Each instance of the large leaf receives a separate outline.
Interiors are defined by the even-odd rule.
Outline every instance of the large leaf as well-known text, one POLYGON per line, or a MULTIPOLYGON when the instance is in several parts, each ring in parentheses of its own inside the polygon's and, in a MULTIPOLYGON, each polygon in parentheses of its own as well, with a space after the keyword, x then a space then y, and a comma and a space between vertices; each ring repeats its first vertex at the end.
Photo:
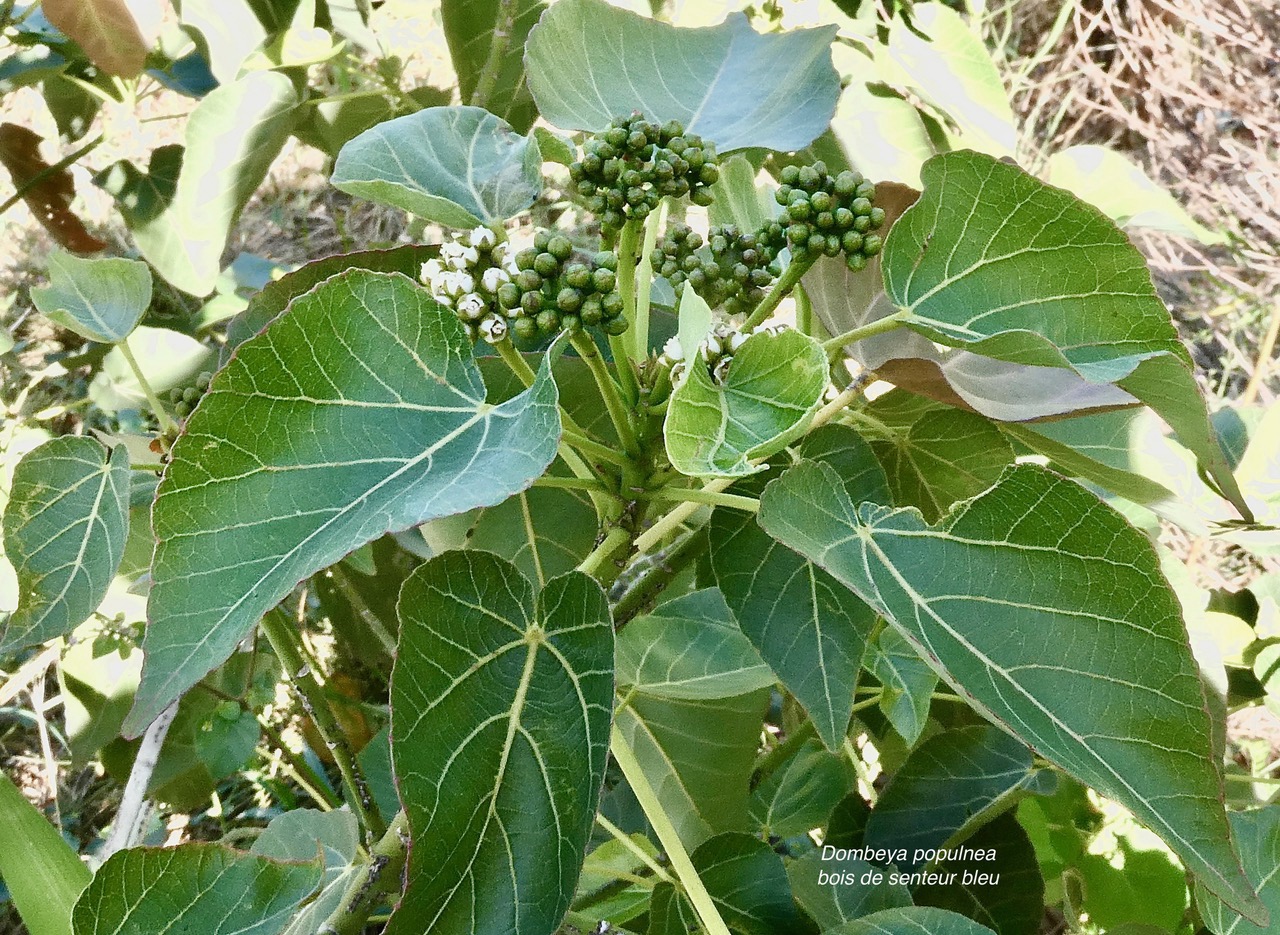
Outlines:
POLYGON ((854 787, 854 777, 850 766, 843 753, 831 753, 818 740, 810 739, 780 767, 768 775, 753 791, 750 807, 752 820, 764 839, 787 838, 806 833, 825 824, 835 808, 854 787))
MULTIPOLYGON (((1280 873, 1276 872, 1280 864, 1280 806, 1272 805, 1261 809, 1231 814, 1231 824, 1243 861, 1245 872, 1274 918, 1280 917, 1280 873)), ((1256 935, 1271 931, 1270 927, 1256 925, 1238 915, 1198 884, 1196 890, 1196 903, 1209 929, 1216 935, 1256 935)))
POLYGON ((0 836, 6 844, 0 851, 0 875, 29 935, 71 935, 71 914, 74 903, 91 878, 91 872, 50 822, 28 802, 7 775, 0 773, 0 836))
POLYGON ((114 343, 123 340, 133 329, 151 302, 152 281, 149 268, 142 262, 120 258, 82 259, 60 250, 49 255, 50 286, 31 288, 31 302, 45 315, 57 323, 92 341, 114 343))
POLYGON ((408 579, 400 596, 401 641, 392 683, 393 759, 412 837, 406 892, 387 930, 389 934, 463 930, 478 935, 552 935, 569 906, 582 865, 606 766, 613 682, 613 632, 606 596, 590 577, 575 571, 551 580, 540 593, 509 563, 486 552, 454 551, 427 562, 408 579))
POLYGON ((673 466, 684 474, 699 476, 745 476, 756 469, 748 462, 774 454, 800 434, 819 405, 827 383, 827 358, 819 342, 799 331, 789 330, 777 333, 760 332, 749 337, 734 354, 722 383, 712 377, 701 351, 689 362, 686 378, 672 393, 664 428, 667 452, 673 466))
POLYGON ((432 107, 379 124, 348 142, 339 153, 330 182, 341 191, 404 209, 424 219, 458 229, 497 224, 526 210, 541 192, 540 155, 536 143, 515 133, 506 122, 479 107, 432 107))
POLYGON ((799 935, 811 931, 792 898, 782 859, 767 843, 751 835, 739 833, 725 833, 706 841, 693 852, 691 860, 721 916, 732 929, 745 935, 799 935))
POLYGON ((828 930, 824 935, 995 935, 991 930, 965 917, 946 910, 924 907, 905 907, 884 910, 828 930))
POLYGON ((1113 384, 1155 409, 1174 429, 1243 512, 1247 512, 1192 375, 1190 359, 1154 286, 1141 254, 1103 214, 1065 191, 1047 186, 1017 167, 972 151, 960 151, 933 157, 923 168, 924 189, 920 198, 894 225, 884 245, 883 268, 885 288, 911 328, 930 339, 1016 364, 1070 369, 1089 384, 1113 384))
POLYGON ((897 869, 876 866, 863 860, 844 857, 837 851, 824 857, 824 847, 788 864, 787 873, 795 899, 825 932, 844 923, 881 910, 912 905, 912 895, 903 883, 888 881, 897 869))
POLYGON ((103 864, 77 902, 72 917, 75 935, 149 935, 169 931, 198 931, 216 935, 274 935, 281 932, 301 903, 318 889, 324 865, 318 857, 308 862, 283 862, 203 842, 167 848, 140 847, 120 851, 103 864))
POLYGON ((298 98, 292 81, 282 73, 268 71, 250 73, 209 93, 192 112, 185 127, 185 153, 171 201, 166 205, 153 205, 145 210, 131 209, 124 212, 138 248, 168 282, 189 294, 204 295, 214 290, 221 268, 221 257, 230 229, 280 151, 291 130, 298 98))
POLYGON ((711 588, 684 595, 659 606, 651 614, 634 619, 619 634, 617 648, 618 683, 658 697, 691 699, 731 697, 774 685, 776 678, 743 635, 719 590, 711 588))
POLYGON ((864 842, 870 847, 905 848, 907 858, 896 861, 904 872, 912 873, 933 861, 916 859, 918 853, 961 842, 970 832, 1013 803, 1015 796, 1033 783, 1036 776, 1030 752, 1017 739, 991 725, 979 725, 943 732, 924 741, 895 773, 868 820, 864 842))
POLYGON ((146 42, 125 0, 42 0, 41 9, 50 22, 78 44, 93 63, 106 74, 126 78, 135 78, 142 72, 148 50, 146 42))
POLYGON ((453 65, 458 76, 460 93, 464 101, 480 106, 504 119, 520 133, 528 132, 537 116, 537 110, 526 83, 524 60, 525 39, 545 8, 542 0, 518 0, 511 12, 511 23, 501 23, 499 19, 511 5, 496 0, 445 0, 441 4, 441 15, 453 65), (484 100, 473 100, 478 84, 495 46, 495 30, 502 29, 504 47, 498 60, 491 89, 484 100))
POLYGON ((562 0, 551 7, 529 35, 526 56, 529 85, 541 113, 551 124, 566 129, 601 130, 613 119, 638 111, 657 123, 675 119, 725 152, 752 146, 787 151, 804 148, 828 127, 839 95, 839 79, 831 63, 830 46, 837 32, 834 26, 769 35, 756 34, 745 15, 733 12, 720 26, 684 30, 616 8, 601 0, 562 0), (565 68, 572 68, 573 80, 565 81, 565 68))
MULTIPOLYGON (((807 712, 825 746, 839 751, 847 731, 864 650, 875 621, 875 613, 846 588, 812 563, 782 546, 760 529, 754 516, 731 510, 716 510, 710 529, 712 570, 743 632, 807 712)), ((852 496, 887 503, 889 494, 884 474, 865 440, 845 426, 827 425, 808 435, 801 446, 805 456, 832 463, 852 496)))
POLYGON ((1209 889, 1253 918, 1267 915, 1239 868, 1222 804, 1222 781, 1212 759, 1211 729, 1205 699, 1176 597, 1164 580, 1151 542, 1083 488, 1030 464, 1011 468, 991 491, 963 505, 933 528, 915 510, 853 505, 830 466, 809 464, 797 467, 765 490, 759 520, 768 532, 828 570, 889 619, 978 710, 1093 787, 1126 806, 1161 835, 1209 889))
POLYGON ((634 693, 616 716, 616 726, 629 743, 686 848, 693 848, 716 833, 747 829, 748 780, 753 769, 763 719, 770 693, 764 689, 731 698, 694 700, 665 699, 634 693))
POLYGON ((125 730, 136 735, 166 705, 226 658, 261 617, 302 579, 384 533, 502 500, 529 485, 551 463, 560 437, 556 388, 546 363, 531 390, 492 407, 461 322, 401 274, 355 271, 327 280, 297 300, 262 333, 242 344, 231 362, 220 371, 176 443, 152 514, 157 543, 142 684, 125 730))
POLYGON ((1225 237, 1206 228, 1194 220, 1170 193, 1155 182, 1119 152, 1100 145, 1078 145, 1053 153, 1044 168, 1047 182, 1068 190, 1100 209, 1122 227, 1151 229, 1193 238, 1207 245, 1224 243, 1225 237))
POLYGON ((16 569, 19 588, 19 605, 0 630, 0 654, 65 635, 89 617, 104 598, 121 559, 127 535, 130 475, 129 457, 124 445, 109 450, 92 438, 66 436, 49 441, 27 454, 17 465, 3 519, 4 554, 16 569))

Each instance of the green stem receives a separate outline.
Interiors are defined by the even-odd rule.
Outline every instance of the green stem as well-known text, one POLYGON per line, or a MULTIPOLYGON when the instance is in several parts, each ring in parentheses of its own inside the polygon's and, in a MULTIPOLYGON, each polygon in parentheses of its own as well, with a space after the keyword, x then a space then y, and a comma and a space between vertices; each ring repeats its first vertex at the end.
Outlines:
POLYGON ((616 572, 611 575, 603 571, 608 560, 617 550, 630 541, 631 535, 624 527, 614 526, 609 530, 605 536, 590 554, 577 566, 577 570, 592 576, 603 584, 611 583, 616 576, 616 572))
POLYGON ((827 340, 822 343, 829 356, 839 353, 846 345, 894 330, 904 325, 907 312, 897 312, 885 317, 850 330, 827 340))
POLYGON ((611 744, 612 753, 655 832, 686 894, 700 919, 706 935, 729 935, 729 930, 699 876, 670 818, 663 808, 634 752, 621 732, 615 729, 612 733, 611 744))
POLYGON ((716 506, 724 506, 754 513, 759 511, 759 500, 755 498, 696 489, 673 487, 662 487, 643 494, 647 498, 706 504, 716 506))
POLYGON ((813 264, 816 258, 806 257, 798 260, 793 259, 776 283, 742 324, 740 330, 746 332, 763 323, 776 309, 782 300, 800 281, 803 276, 813 264))
POLYGON ((814 327, 812 304, 805 289, 798 284, 794 291, 795 297, 797 330, 804 334, 812 336, 814 327))
POLYGON ((380 836, 386 831, 386 825, 374 807, 367 783, 360 771, 340 729, 332 709, 305 651, 297 628, 279 608, 274 608, 261 618, 262 629, 323 740, 332 753, 343 779, 349 804, 367 835, 380 836))
POLYGON ((688 562, 703 552, 705 545, 705 539, 699 530, 686 535, 664 551, 651 557, 651 563, 635 580, 614 606, 614 616, 615 628, 620 628, 645 609, 660 592, 687 566, 688 562))
POLYGON ((623 301, 623 314, 630 327, 621 335, 610 335, 610 346, 623 390, 631 406, 639 400, 639 387, 633 367, 634 361, 641 356, 642 350, 634 345, 636 326, 636 296, 635 292, 636 258, 640 221, 633 219, 625 222, 620 235, 617 247, 618 266, 617 273, 617 287, 623 301))
POLYGON ((178 427, 166 410, 140 368, 139 364, 128 345, 127 339, 119 342, 115 345, 120 351, 134 375, 152 410, 158 419, 163 432, 176 432, 178 427))
POLYGON ((645 236, 637 270, 636 293, 636 315, 632 342, 638 358, 647 357, 646 350, 649 345, 650 301, 653 274, 651 257, 655 249, 659 230, 665 218, 670 200, 664 197, 660 202, 657 210, 650 213, 645 222, 645 236))
POLYGON ((851 713, 868 708, 872 707, 880 703, 883 695, 883 690, 877 690, 873 695, 858 702, 851 708, 851 713))
POLYGON ((632 853, 660 879, 666 882, 675 883, 674 879, 662 865, 658 863, 630 837, 601 814, 597 814, 595 820, 598 825, 618 841, 621 845, 632 853))
POLYGON ((617 466, 626 468, 631 467, 633 463, 624 453, 587 437, 572 432, 565 428, 562 435, 562 441, 590 458, 617 466))
POLYGON ((606 494, 612 493, 600 481, 592 479, 574 478, 549 475, 544 475, 534 481, 533 486, 537 487, 593 491, 606 494))
MULTIPOLYGON (((570 341, 573 347, 588 366, 596 383, 616 432, 625 451, 634 459, 640 455, 640 445, 631 422, 629 411, 593 340, 586 334, 579 332, 571 335, 570 341)), ((619 367, 619 372, 623 369, 624 362, 619 367)))
POLYGON ((402 809, 395 817, 390 825, 371 849, 370 860, 350 882, 339 904, 319 929, 319 935, 361 935, 371 914, 385 897, 399 890, 405 861, 407 856, 408 834, 407 816, 402 809))
MULTIPOLYGON (((639 552, 649 552, 662 543, 668 535, 676 531, 704 504, 687 500, 674 508, 636 539, 635 546, 639 552)), ((707 483, 700 491, 704 494, 714 494, 723 491, 733 483, 736 478, 719 478, 707 483)))
POLYGON ((502 66, 502 60, 509 46, 518 7, 516 0, 500 0, 495 16, 491 43, 487 57, 474 90, 469 101, 470 106, 486 107, 493 92, 502 66))
POLYGON ((752 787, 758 786, 811 737, 816 734, 816 726, 812 720, 806 720, 782 741, 774 746, 761 757, 752 775, 752 787))

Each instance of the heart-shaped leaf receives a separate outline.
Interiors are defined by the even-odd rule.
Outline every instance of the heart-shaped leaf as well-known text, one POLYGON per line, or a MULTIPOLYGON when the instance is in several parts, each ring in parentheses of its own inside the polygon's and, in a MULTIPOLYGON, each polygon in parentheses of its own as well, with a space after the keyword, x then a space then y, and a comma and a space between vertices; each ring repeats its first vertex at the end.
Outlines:
POLYGON ((4 553, 16 569, 19 588, 19 605, 0 630, 0 654, 65 635, 88 618, 103 600, 122 557, 128 530, 130 472, 128 452, 123 445, 109 450, 93 438, 65 436, 49 441, 28 453, 16 466, 3 519, 4 553))
POLYGON ((325 865, 318 857, 306 862, 284 862, 242 852, 219 845, 199 843, 166 848, 142 847, 122 850, 103 863, 77 902, 72 916, 74 935, 149 935, 174 929, 250 935, 278 935, 303 902, 318 889, 325 865))
POLYGON ((990 491, 958 508, 935 527, 924 523, 916 510, 854 505, 828 465, 802 463, 765 489, 759 519, 766 531, 827 570, 885 616, 975 708, 1086 783, 1123 804, 1161 836, 1210 890, 1249 916, 1263 921, 1267 914, 1238 867, 1223 807, 1222 781, 1213 761, 1212 733, 1205 698, 1176 596, 1164 580, 1151 542, 1085 489, 1033 465, 1012 467, 990 491))
POLYGON ((532 388, 497 406, 487 404, 485 387, 461 322, 406 276, 355 270, 327 280, 296 300, 264 332, 240 345, 234 358, 218 374, 175 445, 152 513, 157 538, 142 682, 125 730, 136 735, 166 705, 230 655, 236 645, 297 582, 384 533, 504 500, 540 476, 555 455, 560 433, 556 387, 546 362, 532 388))
POLYGON ((455 550, 428 561, 407 580, 400 596, 401 638, 391 689, 393 760, 412 838, 405 894, 387 929, 388 935, 434 931, 465 931, 481 935, 552 935, 569 909, 593 823, 607 760, 613 680, 613 629, 606 597, 596 581, 577 571, 552 579, 540 593, 510 563, 488 553, 455 550))
POLYGON ((827 383, 827 357, 820 343, 799 331, 787 330, 780 333, 761 332, 751 335, 736 352, 722 380, 715 379, 710 373, 701 349, 689 363, 686 377, 672 393, 664 429, 667 453, 675 469, 691 476, 744 476, 756 470, 749 462, 774 454, 800 435, 819 406, 827 383))
POLYGON ((455 228, 468 228, 499 223, 528 209, 541 191, 541 158, 536 143, 515 133, 506 122, 478 107, 432 107, 379 124, 347 143, 338 155, 331 180, 337 189, 374 201, 398 207, 425 219, 455 228))
POLYGON ((152 278, 146 263, 122 258, 82 259, 60 250, 49 255, 50 286, 31 288, 32 303, 45 315, 57 323, 92 341, 114 343, 123 340, 133 329, 151 302, 152 278))
POLYGON ((1065 191, 1044 184, 1017 167, 974 151, 957 151, 934 157, 921 169, 924 187, 921 197, 893 226, 884 246, 883 271, 885 289, 909 326, 929 339, 1016 364, 1069 369, 1089 384, 1113 384, 1150 406, 1169 423, 1246 517, 1250 516, 1215 435, 1191 371, 1190 359, 1154 286, 1142 256, 1110 219, 1065 191))
POLYGON ((601 0, 562 0, 550 7, 528 37, 526 57, 529 85, 542 116, 562 129, 602 130, 614 119, 638 111, 657 123, 678 119, 688 131, 714 143, 722 153, 753 146, 788 152, 805 147, 829 126, 839 94, 839 78, 831 62, 830 47, 837 31, 835 26, 764 35, 754 32, 745 14, 733 13, 718 27, 679 28, 620 9, 601 0), (572 67, 572 80, 565 81, 565 68, 572 67))

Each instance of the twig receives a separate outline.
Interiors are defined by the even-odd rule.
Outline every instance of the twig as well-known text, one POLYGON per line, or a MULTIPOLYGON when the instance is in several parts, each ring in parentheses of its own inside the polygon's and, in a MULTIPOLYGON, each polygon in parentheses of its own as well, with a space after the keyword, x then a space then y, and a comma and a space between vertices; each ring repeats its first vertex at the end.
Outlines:
POLYGON ((127 781, 120 806, 111 833, 98 856, 103 862, 116 852, 134 846, 140 839, 142 828, 150 812, 146 796, 147 788, 153 775, 164 740, 177 712, 178 702, 174 701, 165 708, 148 727, 144 733, 127 781))

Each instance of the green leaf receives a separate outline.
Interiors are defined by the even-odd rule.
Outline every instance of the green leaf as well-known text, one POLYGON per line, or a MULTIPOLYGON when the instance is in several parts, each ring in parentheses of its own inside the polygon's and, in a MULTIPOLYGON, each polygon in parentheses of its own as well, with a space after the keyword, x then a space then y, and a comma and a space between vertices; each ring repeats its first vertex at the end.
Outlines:
POLYGON ((92 873, 48 820, 30 804, 6 774, 0 773, 0 838, 6 843, 0 850, 0 875, 29 935, 71 935, 71 912, 77 898, 90 881, 92 873))
POLYGON ((978 725, 941 732, 924 741, 894 774, 872 812, 866 828, 865 844, 880 848, 906 848, 908 858, 896 861, 903 872, 913 873, 934 862, 916 859, 916 853, 959 844, 980 826, 1005 809, 1034 784, 1038 773, 1033 767, 1031 752, 1020 741, 992 725, 978 725))
POLYGON ((492 407, 461 322, 401 274, 354 271, 327 280, 297 300, 262 333, 240 345, 233 359, 218 374, 175 445, 152 514, 157 543, 141 687, 124 732, 135 736, 170 702, 226 658, 257 621, 301 580, 384 533, 504 500, 542 474, 554 456, 560 434, 555 383, 545 362, 532 389, 492 407), (321 365, 315 347, 327 348, 321 365))
POLYGON ((662 882, 654 886, 649 913, 649 925, 646 935, 689 935, 699 930, 699 919, 691 904, 677 890, 674 884, 662 882))
POLYGON ((652 872, 646 863, 637 856, 637 851, 656 859, 659 854, 657 847, 643 834, 633 833, 626 836, 631 848, 616 838, 610 838, 589 853, 584 863, 574 902, 574 910, 594 923, 609 921, 616 925, 624 925, 630 920, 647 912, 651 904, 652 886, 636 882, 620 887, 619 883, 638 877, 642 879, 652 872), (629 874, 627 879, 620 874, 629 874))
POLYGON ((889 882, 889 875, 895 872, 893 865, 879 867, 862 860, 838 858, 838 852, 823 860, 824 851, 815 851, 787 865, 787 873, 795 899, 825 933, 844 923, 886 909, 912 905, 912 896, 904 884, 889 882))
POLYGON ((242 63, 268 38, 268 31, 247 0, 181 0, 180 23, 189 32, 193 30, 203 39, 211 72, 222 86, 234 82, 239 75, 242 63))
POLYGON ((597 583, 578 571, 555 578, 540 593, 510 564, 485 552, 449 552, 422 565, 406 582, 400 598, 401 642, 392 681, 393 759, 413 838, 405 894, 387 929, 388 935, 431 930, 552 935, 566 913, 577 882, 601 789, 607 757, 613 678, 613 629, 607 599, 597 583))
POLYGON ((214 777, 227 776, 241 769, 252 757, 262 732, 257 719, 251 711, 242 709, 232 701, 226 708, 216 708, 195 733, 193 746, 196 754, 214 777))
POLYGON ((770 692, 762 690, 726 699, 683 700, 656 698, 636 693, 617 714, 615 725, 629 743, 686 848, 693 848, 716 833, 747 828, 748 782, 754 766, 761 727, 770 692))
POLYGON ((832 26, 762 36, 752 29, 745 14, 733 13, 719 26, 686 30, 618 9, 601 0, 559 0, 542 17, 529 35, 525 58, 530 89, 542 115, 550 123, 563 129, 602 130, 613 119, 637 111, 660 123, 674 119, 724 152, 750 147, 790 151, 806 147, 828 127, 839 95, 839 79, 831 63, 830 47, 837 30, 832 26), (573 80, 565 81, 565 67, 573 67, 573 80))
POLYGON ((927 723, 931 704, 931 696, 937 684, 938 676, 921 657, 911 643, 895 629, 887 628, 882 630, 867 649, 867 669, 883 685, 879 708, 894 729, 910 747, 919 739, 927 723))
POLYGON ((945 409, 927 411, 903 433, 872 442, 872 447, 884 467, 895 504, 916 506, 928 522, 935 522, 956 502, 978 494, 996 481, 1004 468, 1014 461, 1014 453, 1007 439, 992 422, 978 414, 945 409))
MULTIPOLYGON (((711 189, 714 199, 708 210, 708 219, 710 224, 719 226, 734 225, 744 232, 755 232, 774 218, 774 205, 771 191, 756 186, 757 168, 743 155, 734 155, 720 163, 720 176, 711 189)), ((683 345, 689 350, 697 345, 683 345)))
POLYGON ((221 257, 230 231, 246 202, 257 189, 288 137, 297 116, 298 97, 292 81, 282 73, 265 71, 251 73, 211 91, 196 107, 186 123, 184 156, 171 201, 156 214, 154 204, 147 213, 135 210, 123 211, 137 246, 165 280, 183 291, 203 297, 214 289, 221 269, 221 257))
POLYGON ((133 848, 118 852, 102 865, 76 904, 72 917, 75 935, 150 935, 179 928, 217 935, 274 935, 282 931, 301 903, 317 890, 324 867, 318 856, 309 862, 282 862, 212 844, 185 844, 168 848, 133 848))
POLYGON ((913 28, 894 28, 890 30, 887 54, 882 61, 887 67, 880 74, 892 84, 909 88, 925 101, 942 110, 953 123, 946 133, 952 148, 976 150, 997 157, 1014 155, 1016 134, 1011 106, 1000 74, 978 30, 972 28, 958 12, 941 4, 923 4, 912 14, 913 28))
POLYGON ((103 600, 121 559, 128 530, 129 456, 123 445, 109 450, 92 438, 65 436, 42 444, 22 458, 15 469, 3 521, 4 554, 18 573, 19 605, 0 630, 0 654, 66 635, 91 615, 103 600))
POLYGON ((506 122, 479 107, 433 107, 377 125, 346 144, 340 152, 330 181, 341 191, 404 210, 448 227, 467 229, 500 223, 528 209, 541 191, 541 159, 537 145, 514 132, 506 122))
POLYGON ((713 314, 707 302, 692 288, 683 288, 680 293, 677 313, 678 317, 677 338, 681 352, 686 360, 693 355, 710 333, 713 322, 713 314))
POLYGON ((282 931, 281 935, 318 935, 323 924, 338 907, 347 888, 364 867, 354 862, 359 843, 359 827, 354 815, 346 809, 322 812, 311 809, 296 809, 275 817, 251 847, 251 853, 283 860, 314 860, 318 849, 324 860, 324 872, 320 892, 298 912, 282 931))
POLYGON ((1253 917, 1265 918, 1265 910, 1239 870, 1222 804, 1222 781, 1213 764, 1211 730, 1203 692, 1175 595, 1164 580, 1151 542, 1083 488, 1029 464, 1010 468, 991 491, 961 506, 934 528, 924 523, 916 510, 853 505, 830 466, 807 464, 796 468, 765 490, 759 518, 766 531, 824 567, 886 617, 975 708, 1108 797, 1118 800, 1159 833, 1209 889, 1253 917))
MULTIPOLYGON (((847 732, 863 656, 876 616, 865 603, 815 565, 777 543, 758 526, 754 516, 735 511, 716 510, 710 528, 712 569, 720 588, 746 636, 809 715, 823 743, 832 751, 839 750, 847 732)), ((885 477, 868 444, 846 426, 827 425, 805 437, 801 449, 806 456, 833 464, 854 497, 889 502, 885 477)))
POLYGON ((827 383, 827 359, 820 343, 799 331, 787 330, 780 333, 761 332, 751 335, 735 353, 722 383, 712 379, 701 349, 688 364, 686 376, 672 394, 664 429, 667 453, 674 468, 687 475, 732 477, 748 475, 756 470, 749 462, 774 454, 800 435, 819 406, 827 383))
MULTIPOLYGON (((996 817, 967 840, 966 846, 994 852, 994 859, 990 861, 958 860, 940 863, 936 871, 942 875, 956 874, 955 881, 947 885, 918 887, 915 892, 916 904, 931 906, 956 912, 990 927, 998 935, 1018 935, 1038 931, 1045 912, 1045 881, 1029 838, 1012 811, 996 817), (987 874, 986 882, 978 882, 977 874, 987 874)), ((1108 928, 1108 935, 1114 935, 1115 930, 1108 928)))
POLYGON ((659 606, 654 612, 631 621, 618 635, 616 668, 619 685, 630 686, 649 695, 677 699, 703 699, 732 697, 774 685, 776 677, 744 636, 719 590, 711 588, 684 595, 659 606))
POLYGON ((1226 239, 1222 234, 1211 231, 1195 221, 1170 193, 1151 179, 1138 167, 1117 151, 1099 145, 1076 145, 1050 155, 1045 168, 1045 181, 1072 192, 1079 198, 1096 206, 1122 227, 1150 229, 1192 238, 1207 246, 1224 243, 1226 239))
MULTIPOLYGON (((1273 918, 1280 918, 1280 875, 1276 872, 1280 863, 1280 806, 1271 805, 1263 808, 1245 812, 1232 813, 1230 817, 1232 827, 1242 858, 1245 871, 1273 918)), ((1197 882, 1195 890, 1196 904, 1208 928, 1217 935, 1247 935, 1272 931, 1268 927, 1256 925, 1241 917, 1212 893, 1197 882)))
POLYGON ((732 832, 714 837, 700 845, 691 856, 691 860, 722 918, 731 929, 744 935, 786 935, 811 931, 795 904, 781 857, 765 842, 751 835, 732 832))
POLYGON ((823 935, 996 935, 991 930, 965 917, 946 910, 924 907, 905 907, 884 910, 826 931, 823 935))
POLYGON ((1113 384, 1150 406, 1168 422, 1247 517, 1247 509, 1211 425, 1191 371, 1191 362, 1155 289, 1141 254, 1107 217, 1068 193, 1045 185, 1017 167, 975 152, 961 151, 936 156, 923 167, 924 192, 894 225, 885 243, 883 270, 886 290, 909 326, 929 339, 1016 364, 1070 369, 1090 384, 1113 384))
POLYGON ((142 262, 120 258, 83 259, 61 250, 55 250, 48 258, 50 286, 31 288, 31 302, 45 315, 58 324, 92 341, 114 343, 123 340, 134 328, 151 302, 152 282, 149 268, 142 262))
POLYGON ((537 109, 526 83, 523 53, 527 36, 545 8, 545 4, 536 0, 521 0, 511 5, 497 0, 442 0, 441 11, 444 31, 459 84, 462 100, 480 106, 504 119, 519 133, 527 133, 537 116, 537 109), (510 29, 504 28, 506 46, 499 59, 491 92, 481 101, 473 100, 477 86, 494 46, 495 27, 508 6, 512 8, 510 29))
MULTIPOLYGON (((214 350, 189 336, 169 329, 140 326, 133 330, 126 341, 150 387, 157 393, 163 394, 174 387, 190 383, 199 372, 213 363, 214 350)), ((112 348, 103 359, 102 367, 90 383, 88 394, 91 401, 106 413, 113 414, 128 409, 145 409, 149 404, 136 375, 119 348, 112 348)))
POLYGON ((816 740, 809 740, 779 768, 764 779, 754 791, 749 806, 753 821, 764 839, 794 837, 824 825, 834 809, 854 787, 854 778, 843 754, 832 753, 816 740))

